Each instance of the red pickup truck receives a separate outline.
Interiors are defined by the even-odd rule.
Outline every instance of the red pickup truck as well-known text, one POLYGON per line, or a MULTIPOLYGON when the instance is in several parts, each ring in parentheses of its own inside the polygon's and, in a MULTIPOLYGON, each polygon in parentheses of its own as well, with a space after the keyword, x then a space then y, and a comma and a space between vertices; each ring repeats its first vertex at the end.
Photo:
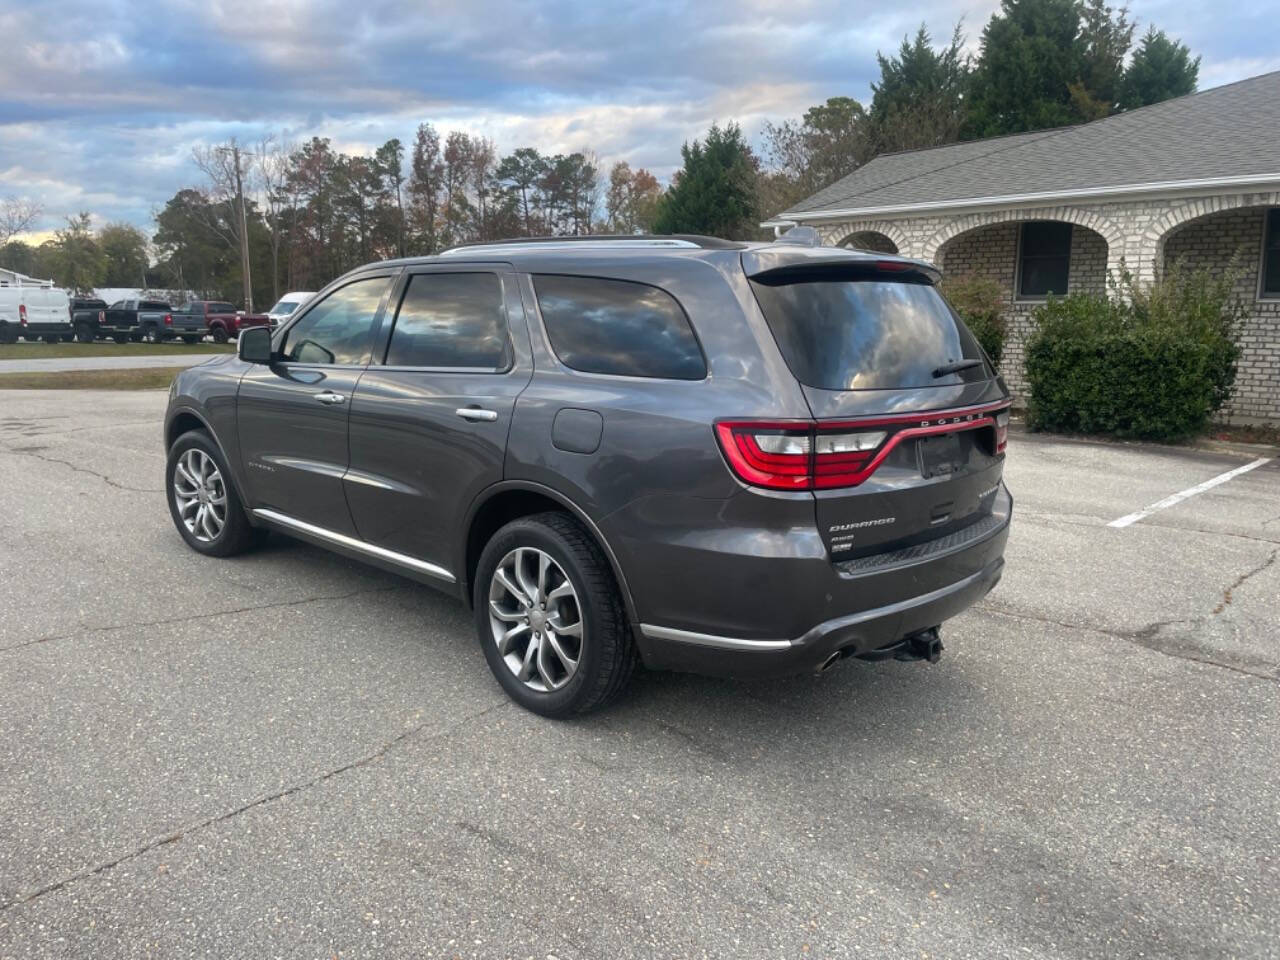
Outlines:
POLYGON ((239 314, 231 302, 193 300, 175 314, 203 317, 204 326, 216 342, 224 343, 237 337, 242 329, 255 326, 268 326, 270 321, 266 314, 239 314))

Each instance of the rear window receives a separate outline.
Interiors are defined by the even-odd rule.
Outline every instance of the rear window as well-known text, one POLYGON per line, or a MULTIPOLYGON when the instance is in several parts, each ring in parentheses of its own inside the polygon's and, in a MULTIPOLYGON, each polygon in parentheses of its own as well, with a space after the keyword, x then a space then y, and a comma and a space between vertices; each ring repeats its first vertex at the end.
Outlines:
POLYGON ((584 372, 631 377, 701 380, 707 375, 705 360, 685 312, 673 296, 656 287, 638 282, 599 278, 552 275, 539 275, 534 278, 538 304, 554 352, 567 367, 584 372))
POLYGON ((237 312, 235 306, 228 302, 209 302, 207 305, 207 312, 217 314, 229 314, 237 312))
POLYGON ((162 311, 170 311, 170 304, 160 301, 141 301, 139 305, 139 310, 162 311))
POLYGON ((385 361, 388 366, 399 366, 496 370, 507 368, 509 361, 506 313, 500 279, 495 273, 428 273, 412 275, 398 311, 385 361))
POLYGON ((924 283, 868 279, 796 278, 793 274, 780 282, 754 278, 751 282, 761 309, 784 357, 795 377, 807 386, 830 390, 885 389, 951 385, 988 378, 986 364, 934 378, 934 371, 950 362, 984 357, 974 338, 956 318, 935 287, 924 283))

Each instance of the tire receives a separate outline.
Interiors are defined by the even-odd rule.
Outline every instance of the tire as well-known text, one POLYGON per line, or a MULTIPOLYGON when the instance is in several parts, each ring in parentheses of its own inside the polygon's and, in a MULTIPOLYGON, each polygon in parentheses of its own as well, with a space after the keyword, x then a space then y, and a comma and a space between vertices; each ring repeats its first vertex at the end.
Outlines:
MULTIPOLYGON (((231 479, 231 473, 217 445, 204 430, 192 430, 180 436, 171 447, 166 461, 165 488, 171 516, 180 535, 191 548, 207 556, 228 557, 247 551, 260 543, 266 533, 251 526, 231 479), (195 459, 207 458, 219 475, 219 482, 210 485, 222 498, 222 524, 212 536, 208 527, 202 527, 199 534, 188 528, 179 499, 179 489, 199 490, 200 485, 187 483, 179 473, 179 463, 188 468, 187 453, 197 451, 195 459)), ((194 509, 185 510, 186 515, 194 520, 201 506, 206 504, 206 499, 197 496, 194 509)), ((212 480, 212 472, 202 471, 212 480)))
POLYGON ((62 342, 62 337, 59 335, 52 335, 44 337, 45 342, 52 345, 59 344, 62 342))
POLYGON ((76 325, 74 336, 75 340, 82 343, 92 343, 95 339, 95 335, 93 329, 87 324, 82 323, 76 325))
POLYGON ((73 334, 66 334, 61 336, 61 342, 68 343, 73 342, 75 338, 73 334))
POLYGON ((142 339, 149 344, 158 344, 163 342, 164 338, 158 326, 154 324, 148 324, 143 330, 142 335, 142 339))
MULTIPOLYGON (((638 657, 611 566, 594 541, 574 519, 564 513, 548 512, 517 519, 498 530, 482 551, 473 585, 473 601, 477 631, 486 661, 504 691, 522 707, 544 716, 556 718, 597 709, 618 695, 631 677, 638 657), (549 640, 560 629, 549 619, 553 616, 562 623, 576 619, 579 632, 576 666, 568 676, 556 677, 557 670, 564 671, 564 660, 547 652, 553 680, 560 679, 560 687, 542 681, 542 652, 527 656, 533 630, 518 620, 526 608, 494 578, 500 564, 509 572, 512 555, 526 557, 535 573, 540 553, 547 555, 559 571, 549 572, 547 583, 560 585, 543 589, 544 596, 561 592, 565 578, 574 594, 547 605, 541 634, 549 640), (522 681, 501 651, 495 630, 514 620, 513 626, 524 629, 506 653, 529 666, 533 676, 522 681), (492 612, 491 594, 499 594, 497 613, 492 612)), ((566 630, 555 642, 573 653, 573 638, 566 630)))
POLYGON ((219 326, 212 328, 211 333, 213 340, 219 344, 224 344, 228 342, 229 338, 228 334, 225 328, 219 326))
POLYGON ((17 329, 8 324, 0 325, 0 343, 11 344, 16 343, 18 339, 18 334, 17 329))
POLYGON ((190 345, 199 343, 202 338, 194 335, 186 335, 181 338, 184 343, 190 345))
POLYGON ((118 344, 123 344, 128 342, 128 336, 124 334, 113 334, 112 337, 113 341, 118 344))

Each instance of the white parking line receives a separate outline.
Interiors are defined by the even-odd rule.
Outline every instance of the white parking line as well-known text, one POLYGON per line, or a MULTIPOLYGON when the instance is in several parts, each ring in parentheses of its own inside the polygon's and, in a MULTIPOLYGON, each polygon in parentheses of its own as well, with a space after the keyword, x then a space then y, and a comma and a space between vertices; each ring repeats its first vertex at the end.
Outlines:
POLYGON ((1187 499, 1228 481, 1237 476, 1252 470, 1270 461, 1270 458, 1261 458, 1243 466, 1219 475, 1211 479, 1165 498, 1139 511, 1122 517, 1109 523, 1109 527, 1121 528, 1126 527, 1158 511, 1175 505, 1187 499))

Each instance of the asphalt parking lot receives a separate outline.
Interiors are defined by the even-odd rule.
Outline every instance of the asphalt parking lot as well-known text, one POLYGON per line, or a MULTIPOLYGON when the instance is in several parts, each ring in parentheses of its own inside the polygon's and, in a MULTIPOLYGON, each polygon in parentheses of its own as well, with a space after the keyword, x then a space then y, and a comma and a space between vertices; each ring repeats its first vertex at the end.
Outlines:
POLYGON ((1016 504, 1005 580, 981 605, 945 626, 941 664, 846 664, 823 676, 750 683, 667 674, 643 674, 614 708, 570 723, 542 720, 508 703, 486 669, 463 607, 425 588, 278 536, 262 552, 225 562, 196 556, 172 530, 161 490, 163 393, 0 392, 0 957, 686 957, 1280 957, 1280 462, 1273 461, 1121 529, 1108 523, 1252 460, 1247 456, 1015 436, 1006 473, 1016 504))

